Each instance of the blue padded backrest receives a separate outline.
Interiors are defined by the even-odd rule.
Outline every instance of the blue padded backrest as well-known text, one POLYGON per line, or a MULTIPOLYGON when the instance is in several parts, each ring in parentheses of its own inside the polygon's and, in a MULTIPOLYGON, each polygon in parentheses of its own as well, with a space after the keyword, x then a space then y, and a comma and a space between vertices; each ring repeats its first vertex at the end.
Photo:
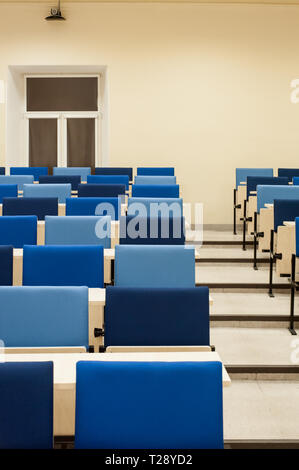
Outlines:
POLYGON ((101 245, 105 248, 110 248, 111 244, 111 218, 108 216, 57 216, 59 217, 46 216, 45 221, 45 245, 101 245))
POLYGON ((209 287, 175 288, 138 288, 107 286, 106 291, 105 322, 105 346, 164 346, 209 345, 209 287))
POLYGON ((133 245, 184 245, 185 241, 185 221, 184 217, 142 217, 128 216, 126 217, 121 217, 120 222, 120 238, 119 243, 126 245, 128 244, 133 245))
POLYGON ((5 167, 0 167, 0 175, 5 175, 5 167))
POLYGON ((133 169, 129 167, 96 167, 95 170, 95 175, 126 175, 129 177, 129 181, 132 181, 133 177, 133 169))
POLYGON ((39 181, 40 184, 71 184, 71 189, 75 192, 78 188, 78 186, 81 182, 81 176, 79 175, 49 175, 45 176, 40 176, 39 181))
POLYGON ((132 185, 132 197, 140 197, 155 198, 159 197, 164 198, 179 198, 179 185, 160 185, 156 184, 152 185, 138 184, 134 184, 136 185, 132 185))
POLYGON ((129 177, 126 175, 91 175, 87 177, 87 183, 90 184, 118 184, 125 185, 127 191, 129 188, 129 177))
POLYGON ((299 217, 296 217, 295 222, 295 229, 296 245, 296 257, 299 257, 299 217))
POLYGON ((20 286, 4 287, 0 286, 0 325, 1 337, 6 347, 63 347, 88 346, 88 287, 42 287, 20 286))
POLYGON ((0 449, 51 449, 53 446, 53 362, 48 362, 8 362, 0 363, 0 449))
POLYGON ((21 191, 23 190, 23 186, 26 184, 33 184, 35 178, 31 175, 0 175, 0 184, 11 185, 18 185, 18 190, 21 191))
POLYGON ((2 203, 4 197, 17 197, 18 195, 18 186, 15 184, 0 184, 0 203, 2 203))
POLYGON ((118 184, 80 184, 78 187, 78 197, 117 197, 126 193, 126 186, 118 184))
POLYGON ((282 226, 284 221, 294 221, 297 216, 299 216, 299 195, 297 199, 286 200, 282 199, 274 199, 274 230, 277 231, 278 226, 282 226))
POLYGON ((82 181, 87 181, 87 176, 91 174, 91 168, 89 167, 53 167, 53 175, 80 175, 82 181))
POLYGON ((136 197, 128 198, 128 208, 127 215, 137 215, 148 216, 156 214, 156 209, 159 208, 163 209, 166 206, 173 210, 173 215, 177 216, 181 216, 183 213, 183 198, 165 198, 161 197, 159 198, 155 197, 151 198, 136 197))
POLYGON ((36 215, 38 218, 38 220, 44 220, 46 215, 58 215, 58 198, 43 197, 39 198, 35 197, 26 197, 20 198, 17 197, 13 198, 3 198, 3 215, 36 215))
MULTIPOLYGON (((3 245, 5 246, 0 246, 0 285, 6 285, 8 286, 13 284, 13 246, 11 245, 3 245)), ((0 437, 0 441, 1 443, 1 439, 0 437)))
POLYGON ((81 361, 77 363, 76 414, 75 448, 99 449, 223 449, 223 423, 222 366, 221 362, 151 362, 144 362, 131 362, 81 361))
POLYGON ((176 183, 176 177, 174 176, 150 176, 136 175, 134 181, 135 185, 141 184, 144 185, 156 185, 154 184, 161 185, 175 185, 176 183))
POLYGON ((293 185, 299 186, 299 177, 293 177, 293 185))
POLYGON ((23 244, 28 244, 35 245, 37 242, 37 216, 0 216, 0 245, 11 245, 15 248, 23 248, 23 244))
POLYGON ((285 168, 278 168, 278 176, 281 176, 288 177, 288 178, 290 182, 293 180, 293 177, 299 177, 299 169, 285 168))
POLYGON ((236 187, 237 189, 241 182, 246 182, 248 176, 258 176, 273 177, 273 169, 271 168, 236 168, 236 187))
POLYGON ((151 246, 143 245, 116 245, 115 250, 115 285, 121 287, 195 287, 195 249, 190 246, 165 246, 155 245, 151 246))
POLYGON ((24 184, 23 197, 57 197, 59 203, 65 203, 66 198, 71 196, 71 184, 36 184, 28 185, 24 184))
POLYGON ((137 169, 137 175, 152 176, 174 176, 175 172, 174 167, 140 167, 138 168, 137 169))
POLYGON ((295 199, 299 198, 299 187, 290 185, 275 186, 269 185, 262 185, 257 187, 257 212, 260 212, 260 209, 264 207, 266 203, 271 204, 273 203, 274 199, 295 199))
POLYGON ((111 218, 111 220, 118 220, 120 212, 121 202, 120 198, 88 198, 90 197, 83 198, 77 197, 79 198, 66 198, 66 216, 75 215, 109 215, 111 218))
POLYGON ((24 246, 23 255, 23 285, 38 286, 86 286, 90 288, 102 288, 104 285, 104 255, 102 246, 61 246, 57 245, 53 246, 24 246))
POLYGON ((34 181, 38 181, 40 175, 48 175, 48 167, 11 167, 10 170, 10 174, 13 175, 31 175, 34 177, 34 181))
POLYGON ((256 191, 258 185, 273 185, 271 186, 278 185, 288 185, 288 178, 286 177, 248 177, 247 180, 247 199, 249 198, 251 190, 252 191, 256 191))

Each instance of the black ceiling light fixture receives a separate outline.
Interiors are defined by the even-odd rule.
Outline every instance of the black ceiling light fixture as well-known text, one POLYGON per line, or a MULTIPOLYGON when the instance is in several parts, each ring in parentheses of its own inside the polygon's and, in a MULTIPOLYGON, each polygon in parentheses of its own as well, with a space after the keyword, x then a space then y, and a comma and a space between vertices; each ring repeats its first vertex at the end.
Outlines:
POLYGON ((60 0, 59 0, 57 8, 51 8, 51 14, 44 19, 48 21, 60 20, 64 20, 66 19, 62 16, 60 8, 60 0))

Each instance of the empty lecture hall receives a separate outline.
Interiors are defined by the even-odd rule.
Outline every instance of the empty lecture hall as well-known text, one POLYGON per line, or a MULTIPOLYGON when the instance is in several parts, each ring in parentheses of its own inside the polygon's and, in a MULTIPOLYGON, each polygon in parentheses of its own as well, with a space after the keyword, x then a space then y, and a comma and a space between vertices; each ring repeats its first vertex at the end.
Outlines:
POLYGON ((299 0, 0 0, 0 454, 43 456, 95 456, 100 467, 120 465, 126 468, 201 464, 203 453, 213 457, 284 453, 299 447, 299 0))

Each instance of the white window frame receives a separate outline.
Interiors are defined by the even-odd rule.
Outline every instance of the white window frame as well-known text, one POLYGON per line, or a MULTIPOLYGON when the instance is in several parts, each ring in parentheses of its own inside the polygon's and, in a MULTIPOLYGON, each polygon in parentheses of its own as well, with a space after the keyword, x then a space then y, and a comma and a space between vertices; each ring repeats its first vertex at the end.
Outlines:
POLYGON ((62 167, 67 167, 67 118, 90 118, 95 119, 95 166, 102 166, 101 144, 100 146, 102 119, 103 115, 100 92, 100 74, 24 74, 24 130, 25 154, 24 156, 27 166, 29 166, 29 120, 34 118, 39 119, 57 119, 57 166, 62 167), (92 77, 98 79, 98 111, 61 111, 37 112, 27 111, 27 78, 76 78, 80 77, 87 78, 92 77))

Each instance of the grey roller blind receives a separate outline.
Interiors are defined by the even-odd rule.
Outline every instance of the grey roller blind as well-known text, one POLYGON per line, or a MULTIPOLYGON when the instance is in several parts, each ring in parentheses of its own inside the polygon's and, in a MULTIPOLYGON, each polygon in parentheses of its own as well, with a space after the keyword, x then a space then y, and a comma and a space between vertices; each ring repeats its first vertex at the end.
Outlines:
POLYGON ((67 165, 76 167, 85 166, 90 167, 94 170, 95 164, 95 119, 91 118, 67 118, 67 165))
POLYGON ((98 111, 98 81, 97 77, 73 77, 33 78, 27 77, 27 112, 42 111, 98 111))
POLYGON ((29 119, 29 166, 46 166, 51 169, 53 166, 57 166, 57 119, 29 119))

